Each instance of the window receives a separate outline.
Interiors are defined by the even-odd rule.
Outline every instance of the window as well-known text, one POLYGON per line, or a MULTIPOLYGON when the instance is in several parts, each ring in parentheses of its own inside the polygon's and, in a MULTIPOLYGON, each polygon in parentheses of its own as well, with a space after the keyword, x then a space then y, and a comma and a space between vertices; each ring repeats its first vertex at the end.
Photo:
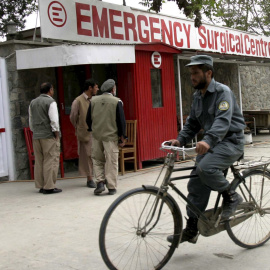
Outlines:
POLYGON ((162 90, 161 72, 161 70, 159 69, 151 69, 151 80, 152 98, 152 104, 153 108, 156 108, 163 107, 162 90))

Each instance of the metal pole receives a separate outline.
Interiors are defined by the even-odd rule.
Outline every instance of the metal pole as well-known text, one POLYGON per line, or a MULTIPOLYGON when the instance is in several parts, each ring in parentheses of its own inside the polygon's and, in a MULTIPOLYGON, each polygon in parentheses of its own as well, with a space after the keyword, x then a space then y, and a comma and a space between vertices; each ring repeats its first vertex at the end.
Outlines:
POLYGON ((177 59, 177 65, 178 77, 178 81, 179 97, 179 109, 181 124, 181 129, 183 129, 183 116, 182 101, 181 86, 181 77, 180 70, 181 72, 180 67, 180 59, 178 54, 177 59))
POLYGON ((37 40, 36 39, 36 34, 37 26, 38 18, 38 14, 39 14, 37 10, 36 19, 35 28, 33 37, 33 41, 37 40))
POLYGON ((242 105, 242 95, 241 91, 242 93, 241 88, 241 83, 240 68, 239 70, 240 65, 239 64, 237 65, 238 71, 238 77, 239 91, 239 95, 240 109, 243 114, 242 105))
MULTIPOLYGON (((179 109, 181 124, 181 131, 183 128, 183 114, 182 103, 181 84, 180 63, 180 59, 178 54, 177 57, 177 66, 178 78, 178 82, 179 98, 179 109)), ((185 160, 185 154, 183 151, 183 160, 185 160)))

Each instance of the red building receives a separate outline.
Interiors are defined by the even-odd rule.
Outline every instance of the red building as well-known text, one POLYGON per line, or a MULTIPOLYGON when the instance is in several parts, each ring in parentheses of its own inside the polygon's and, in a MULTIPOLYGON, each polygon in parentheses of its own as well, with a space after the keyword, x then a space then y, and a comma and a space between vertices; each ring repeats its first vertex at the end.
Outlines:
POLYGON ((124 103, 124 108, 126 119, 131 120, 137 120, 137 157, 138 167, 142 169, 142 161, 163 157, 163 153, 159 149, 161 142, 167 139, 175 138, 177 131, 176 113, 175 92, 175 85, 173 55, 180 51, 167 45, 161 44, 156 44, 136 45, 135 50, 135 63, 117 64, 112 66, 108 65, 108 70, 105 78, 101 79, 99 73, 104 73, 105 65, 83 65, 62 68, 58 66, 58 88, 60 115, 62 134, 62 141, 64 160, 77 158, 77 148, 75 132, 69 120, 69 115, 71 103, 79 93, 80 89, 80 85, 86 78, 93 77, 99 77, 101 83, 106 79, 113 77, 117 83, 117 95, 121 98, 124 103), (158 68, 153 65, 151 59, 154 52, 157 54, 156 59, 158 68), (73 83, 69 83, 70 75, 74 79, 73 83), (72 84, 77 85, 75 90, 72 84))
POLYGON ((139 168, 142 168, 142 161, 154 159, 163 156, 163 152, 159 150, 161 142, 176 137, 177 131, 175 92, 175 81, 174 74, 173 53, 179 53, 179 50, 170 47, 166 45, 158 44, 153 45, 136 45, 136 64, 119 64, 117 68, 118 74, 118 86, 119 96, 123 101, 125 114, 127 119, 137 119, 138 123, 137 130, 137 155, 139 168), (155 51, 160 53, 161 59, 161 64, 159 68, 155 68, 151 62, 151 56, 155 51))

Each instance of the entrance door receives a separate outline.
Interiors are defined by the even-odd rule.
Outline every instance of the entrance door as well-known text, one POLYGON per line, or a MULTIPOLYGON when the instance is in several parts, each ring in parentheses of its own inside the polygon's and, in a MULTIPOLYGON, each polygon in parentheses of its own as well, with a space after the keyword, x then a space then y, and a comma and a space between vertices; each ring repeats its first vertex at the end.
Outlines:
POLYGON ((85 80, 90 77, 90 66, 79 65, 77 66, 58 67, 58 87, 59 101, 60 111, 59 109, 60 116, 60 120, 62 136, 62 142, 63 156, 65 160, 78 158, 77 149, 77 140, 75 134, 75 130, 72 125, 69 118, 72 103, 74 99, 82 93, 85 80))

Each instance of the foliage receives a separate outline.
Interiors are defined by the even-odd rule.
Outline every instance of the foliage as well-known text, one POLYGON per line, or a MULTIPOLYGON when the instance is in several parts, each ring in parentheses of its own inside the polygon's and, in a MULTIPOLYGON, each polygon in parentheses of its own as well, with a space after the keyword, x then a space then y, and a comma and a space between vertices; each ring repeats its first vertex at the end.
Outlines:
MULTIPOLYGON (((186 17, 194 19, 194 21, 195 27, 199 27, 202 23, 202 16, 201 12, 203 12, 206 16, 210 16, 213 12, 212 10, 216 8, 216 1, 214 0, 168 0, 167 1, 171 1, 176 2, 180 11, 184 13, 186 17)), ((149 8, 149 10, 152 10, 158 13, 161 9, 162 8, 162 4, 166 3, 166 1, 167 0, 141 0, 143 1, 139 3, 149 8)))
POLYGON ((169 1, 176 2, 181 12, 182 12, 189 18, 195 19, 195 26, 198 27, 202 24, 202 16, 215 24, 216 24, 245 31, 253 32, 257 34, 262 34, 266 36, 270 36, 270 0, 141 0, 141 4, 158 13, 161 9, 163 4, 169 1))
POLYGON ((7 32, 7 23, 11 21, 11 20, 15 22, 18 26, 18 30, 22 30, 25 26, 25 22, 26 22, 25 18, 33 12, 37 10, 38 5, 37 0, 1 0, 0 3, 0 36, 4 36, 7 32))
POLYGON ((217 0, 218 8, 217 10, 213 10, 213 13, 209 17, 213 22, 217 23, 221 23, 225 26, 234 28, 245 31, 253 32, 258 34, 262 34, 266 36, 270 36, 270 2, 267 0, 217 0))

